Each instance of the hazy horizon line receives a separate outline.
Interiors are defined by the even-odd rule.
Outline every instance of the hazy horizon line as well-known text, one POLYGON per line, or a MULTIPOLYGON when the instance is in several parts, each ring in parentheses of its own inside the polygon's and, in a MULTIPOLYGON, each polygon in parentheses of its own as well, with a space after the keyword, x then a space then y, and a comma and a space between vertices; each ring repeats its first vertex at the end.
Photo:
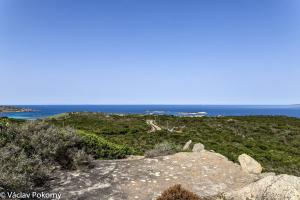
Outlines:
POLYGON ((140 103, 134 104, 59 104, 61 103, 57 104, 53 103, 55 104, 0 104, 0 106, 296 106, 300 105, 300 104, 162 104, 149 104, 145 103, 139 104, 140 103))

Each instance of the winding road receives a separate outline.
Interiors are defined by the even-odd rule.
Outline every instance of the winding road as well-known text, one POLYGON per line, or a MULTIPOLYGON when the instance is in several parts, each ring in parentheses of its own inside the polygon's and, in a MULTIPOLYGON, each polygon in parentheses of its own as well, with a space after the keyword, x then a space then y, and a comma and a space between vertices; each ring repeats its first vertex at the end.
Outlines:
POLYGON ((148 132, 153 132, 157 131, 162 130, 160 126, 159 128, 159 126, 155 124, 155 120, 146 120, 146 123, 151 126, 151 130, 148 132))

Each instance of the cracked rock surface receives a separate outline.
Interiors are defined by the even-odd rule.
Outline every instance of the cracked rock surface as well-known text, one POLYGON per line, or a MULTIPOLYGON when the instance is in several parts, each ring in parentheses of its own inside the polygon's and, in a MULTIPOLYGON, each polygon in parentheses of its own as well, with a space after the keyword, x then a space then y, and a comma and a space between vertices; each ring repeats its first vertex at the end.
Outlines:
POLYGON ((87 171, 75 171, 71 172, 59 171, 57 175, 58 179, 53 180, 51 184, 53 189, 52 192, 60 192, 62 195, 62 199, 120 200, 132 200, 136 199, 145 200, 154 200, 167 188, 176 184, 180 184, 184 187, 200 196, 211 196, 243 188, 253 182, 258 180, 258 176, 249 174, 243 171, 240 166, 228 160, 223 155, 203 150, 205 151, 191 153, 185 152, 179 153, 172 155, 159 157, 152 159, 144 158, 120 160, 99 160, 95 161, 95 168, 87 171))

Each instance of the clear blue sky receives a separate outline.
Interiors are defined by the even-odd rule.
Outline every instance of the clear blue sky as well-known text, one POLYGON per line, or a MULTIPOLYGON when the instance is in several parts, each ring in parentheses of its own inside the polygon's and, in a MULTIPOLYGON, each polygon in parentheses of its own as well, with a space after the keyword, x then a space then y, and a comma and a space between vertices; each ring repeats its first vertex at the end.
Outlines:
POLYGON ((300 0, 294 0, 96 0, 0 0, 0 104, 287 104, 300 103, 300 0))

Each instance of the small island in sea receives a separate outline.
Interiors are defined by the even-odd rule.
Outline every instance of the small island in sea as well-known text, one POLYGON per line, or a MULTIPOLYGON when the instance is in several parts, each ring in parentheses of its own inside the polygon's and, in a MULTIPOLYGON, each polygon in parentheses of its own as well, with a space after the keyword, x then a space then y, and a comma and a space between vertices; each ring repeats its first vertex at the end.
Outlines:
POLYGON ((32 110, 27 108, 18 107, 14 106, 6 106, 2 105, 2 107, 0 104, 0 113, 3 112, 32 112, 32 110))

